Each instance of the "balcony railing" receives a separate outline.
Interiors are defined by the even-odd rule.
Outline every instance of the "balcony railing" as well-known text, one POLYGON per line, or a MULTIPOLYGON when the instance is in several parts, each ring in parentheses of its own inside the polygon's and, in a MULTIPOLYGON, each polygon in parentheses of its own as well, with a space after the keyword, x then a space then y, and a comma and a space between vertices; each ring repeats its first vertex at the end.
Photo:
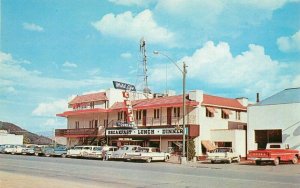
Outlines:
MULTIPOLYGON (((135 120, 135 124, 138 126, 144 126, 142 125, 151 126, 158 126, 177 125, 182 125, 183 123, 183 116, 177 117, 170 117, 165 116, 158 118, 150 117, 138 119, 135 120)), ((195 116, 191 115, 189 115, 185 117, 185 123, 188 124, 197 124, 195 116)), ((116 120, 112 120, 109 124, 108 127, 114 127, 119 125, 116 125, 120 123, 124 123, 124 122, 116 120)))
POLYGON ((90 137, 103 136, 105 133, 104 126, 102 129, 102 127, 100 128, 88 128, 70 129, 56 129, 55 132, 55 136, 62 137, 90 137))

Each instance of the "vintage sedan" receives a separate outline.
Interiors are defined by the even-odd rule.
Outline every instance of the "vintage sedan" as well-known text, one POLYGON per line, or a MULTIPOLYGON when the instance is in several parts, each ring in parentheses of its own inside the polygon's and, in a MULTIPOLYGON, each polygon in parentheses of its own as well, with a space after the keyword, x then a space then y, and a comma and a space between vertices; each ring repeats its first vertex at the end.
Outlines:
POLYGON ((127 153, 131 153, 136 151, 139 150, 140 150, 141 146, 137 145, 123 145, 125 146, 121 146, 117 151, 113 152, 110 158, 108 159, 117 160, 119 159, 123 160, 124 158, 127 154, 127 153))
POLYGON ((158 148, 154 147, 143 147, 139 150, 131 153, 127 153, 127 155, 123 158, 127 161, 144 161, 149 163, 152 161, 168 161, 170 158, 170 153, 162 152, 160 152, 158 148))
POLYGON ((22 154, 22 151, 27 147, 24 145, 14 145, 13 150, 12 148, 11 153, 12 155, 17 154, 22 154))
POLYGON ((105 152, 105 160, 109 160, 114 152, 118 150, 118 147, 114 146, 104 146, 103 149, 105 152))
POLYGON ((15 150, 15 145, 9 144, 7 145, 6 145, 3 151, 3 153, 10 154, 15 150))
POLYGON ((207 152, 207 159, 211 161, 211 163, 220 162, 225 162, 230 163, 234 161, 239 162, 240 162, 240 157, 238 153, 234 152, 234 150, 232 148, 228 147, 220 147, 210 152, 207 152))
POLYGON ((81 157, 82 150, 84 146, 76 146, 74 147, 73 147, 67 150, 67 155, 65 156, 70 157, 81 157))
POLYGON ((64 146, 58 146, 56 147, 50 147, 45 150, 45 155, 46 157, 53 156, 57 156, 65 158, 67 154, 67 148, 64 146))
POLYGON ((24 149, 23 147, 22 154, 25 155, 34 155, 35 153, 35 147, 37 147, 37 145, 27 145, 24 149))
POLYGON ((103 147, 101 146, 84 146, 81 151, 81 156, 85 158, 102 158, 102 151, 103 147))

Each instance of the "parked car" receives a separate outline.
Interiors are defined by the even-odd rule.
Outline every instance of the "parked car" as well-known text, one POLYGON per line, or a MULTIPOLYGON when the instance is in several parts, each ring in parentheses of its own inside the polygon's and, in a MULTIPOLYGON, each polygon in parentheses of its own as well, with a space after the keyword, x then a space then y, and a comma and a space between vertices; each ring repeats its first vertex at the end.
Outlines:
POLYGON ((84 146, 77 146, 73 147, 67 150, 67 155, 65 156, 70 157, 80 157, 81 155, 81 151, 84 146))
POLYGON ((102 155, 102 151, 103 147, 101 146, 84 146, 81 151, 81 157, 90 158, 100 158, 104 157, 102 155))
POLYGON ((45 155, 46 157, 53 156, 59 156, 65 158, 67 155, 67 148, 64 146, 58 146, 56 147, 49 147, 45 149, 45 155))
POLYGON ((34 148, 34 152, 35 156, 45 156, 46 150, 47 150, 52 147, 48 145, 39 145, 34 148))
POLYGON ((225 162, 230 163, 234 161, 239 162, 240 162, 240 157, 238 153, 234 152, 234 150, 232 148, 228 147, 219 147, 210 152, 207 152, 207 159, 211 161, 211 163, 220 162, 225 162))
POLYGON ((13 150, 12 148, 11 153, 12 155, 17 154, 22 154, 23 149, 27 148, 24 146, 26 145, 14 145, 13 150))
POLYGON ((118 150, 118 147, 114 146, 104 146, 103 149, 105 152, 106 161, 107 160, 109 160, 114 152, 118 150))
POLYGON ((3 153, 9 154, 13 152, 11 151, 14 151, 15 145, 9 144, 10 145, 6 145, 3 151, 3 153))
POLYGON ((4 149, 8 146, 5 144, 1 145, 0 146, 0 153, 4 153, 4 149))
POLYGON ((37 147, 37 145, 27 145, 24 149, 23 147, 22 154, 25 155, 34 155, 35 153, 35 147, 37 147))
POLYGON ((298 150, 290 149, 288 144, 278 143, 268 143, 266 147, 266 149, 249 151, 249 153, 247 156, 248 160, 252 160, 255 161, 256 165, 260 165, 263 162, 272 162, 276 167, 282 161, 289 161, 293 163, 293 164, 297 164, 300 156, 300 151, 298 150))
POLYGON ((141 147, 140 149, 134 152, 128 153, 124 156, 124 159, 128 161, 137 161, 139 160, 144 161, 149 163, 152 161, 168 161, 170 158, 170 153, 164 152, 160 152, 158 148, 154 147, 141 147))
POLYGON ((135 145, 123 145, 125 146, 121 146, 117 151, 113 152, 110 158, 108 159, 124 159, 124 155, 125 156, 128 154, 126 153, 131 153, 137 151, 135 150, 140 150, 141 146, 135 145))

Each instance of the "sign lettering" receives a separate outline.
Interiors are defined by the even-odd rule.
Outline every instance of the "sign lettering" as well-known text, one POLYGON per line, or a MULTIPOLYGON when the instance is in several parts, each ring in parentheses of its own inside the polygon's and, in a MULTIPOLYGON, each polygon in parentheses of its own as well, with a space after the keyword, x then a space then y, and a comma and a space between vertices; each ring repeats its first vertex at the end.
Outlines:
POLYGON ((106 130, 106 134, 107 136, 120 135, 156 135, 181 135, 183 134, 183 130, 182 129, 178 130, 174 128, 163 128, 161 129, 129 129, 123 130, 125 129, 106 130))
POLYGON ((120 89, 130 91, 136 91, 136 89, 134 85, 129 84, 116 81, 113 81, 114 88, 116 89, 120 89))

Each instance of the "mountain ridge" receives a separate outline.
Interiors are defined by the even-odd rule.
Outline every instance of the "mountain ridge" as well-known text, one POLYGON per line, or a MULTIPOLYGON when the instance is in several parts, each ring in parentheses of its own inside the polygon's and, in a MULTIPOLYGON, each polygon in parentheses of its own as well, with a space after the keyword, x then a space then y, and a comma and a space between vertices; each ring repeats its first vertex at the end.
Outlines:
POLYGON ((52 143, 52 141, 50 138, 30 132, 12 123, 8 122, 4 122, 0 121, 0 130, 4 130, 8 131, 8 133, 19 135, 23 135, 24 137, 24 144, 32 144, 47 145, 52 143))

